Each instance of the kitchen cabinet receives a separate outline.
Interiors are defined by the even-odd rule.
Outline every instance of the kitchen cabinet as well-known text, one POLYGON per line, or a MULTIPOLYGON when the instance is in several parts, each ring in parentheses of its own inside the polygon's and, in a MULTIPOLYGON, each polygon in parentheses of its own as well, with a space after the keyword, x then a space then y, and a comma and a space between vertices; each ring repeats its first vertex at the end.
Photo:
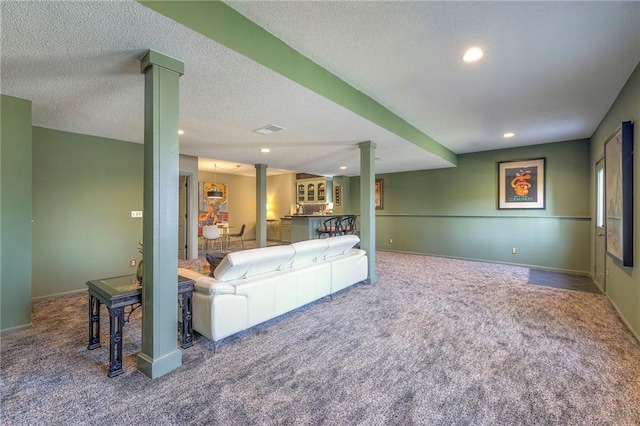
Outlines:
POLYGON ((320 183, 317 184, 317 201, 321 202, 326 200, 325 191, 325 183, 320 182, 320 183))
POLYGON ((315 179, 310 179, 298 180, 296 183, 296 199, 297 203, 301 203, 308 202, 312 203, 316 202, 323 203, 327 201, 327 186, 328 182, 324 179, 313 178, 315 179))
POLYGON ((315 184, 313 183, 309 183, 307 186, 307 196, 306 201, 313 202, 315 201, 315 184))

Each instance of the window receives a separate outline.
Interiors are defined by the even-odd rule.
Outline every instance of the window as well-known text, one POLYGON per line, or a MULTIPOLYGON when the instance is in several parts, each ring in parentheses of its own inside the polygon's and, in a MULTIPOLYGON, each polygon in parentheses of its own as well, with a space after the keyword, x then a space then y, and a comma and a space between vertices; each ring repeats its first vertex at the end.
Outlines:
POLYGON ((596 223, 596 227, 604 227, 604 169, 600 167, 597 171, 597 190, 596 223))

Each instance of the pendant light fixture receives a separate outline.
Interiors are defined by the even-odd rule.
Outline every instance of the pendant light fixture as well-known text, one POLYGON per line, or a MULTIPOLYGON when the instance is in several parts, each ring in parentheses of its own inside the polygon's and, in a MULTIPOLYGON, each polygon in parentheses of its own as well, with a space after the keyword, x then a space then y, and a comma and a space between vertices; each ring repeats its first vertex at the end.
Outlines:
POLYGON ((214 182, 213 186, 208 189, 207 192, 207 198, 212 199, 219 199, 223 198, 223 194, 224 195, 222 191, 218 190, 217 185, 217 164, 214 164, 214 182))

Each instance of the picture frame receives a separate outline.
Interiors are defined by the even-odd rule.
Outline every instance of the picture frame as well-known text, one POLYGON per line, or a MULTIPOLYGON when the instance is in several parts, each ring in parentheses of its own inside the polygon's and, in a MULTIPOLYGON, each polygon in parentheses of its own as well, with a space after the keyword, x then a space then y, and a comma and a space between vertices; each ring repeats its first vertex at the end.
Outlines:
POLYGON ((606 250, 609 255, 621 262, 623 266, 633 266, 633 122, 622 122, 616 131, 605 141, 605 213, 606 239, 606 250))
POLYGON ((384 207, 384 187, 383 180, 384 179, 380 178, 375 180, 375 192, 374 196, 375 204, 375 209, 378 210, 382 210, 384 207))
POLYGON ((505 161, 498 163, 498 209, 545 209, 546 189, 546 158, 534 158, 536 159, 505 161))

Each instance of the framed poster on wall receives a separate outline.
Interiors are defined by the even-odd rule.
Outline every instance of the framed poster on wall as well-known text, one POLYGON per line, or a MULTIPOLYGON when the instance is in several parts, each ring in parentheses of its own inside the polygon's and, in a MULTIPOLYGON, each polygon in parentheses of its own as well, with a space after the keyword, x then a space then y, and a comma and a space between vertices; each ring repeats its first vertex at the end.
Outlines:
POLYGON ((546 158, 538 158, 538 159, 498 162, 498 209, 545 209, 545 174, 546 158))
POLYGON ((384 207, 384 190, 383 179, 380 178, 375 180, 375 192, 374 196, 375 200, 375 209, 378 210, 382 210, 384 207))

